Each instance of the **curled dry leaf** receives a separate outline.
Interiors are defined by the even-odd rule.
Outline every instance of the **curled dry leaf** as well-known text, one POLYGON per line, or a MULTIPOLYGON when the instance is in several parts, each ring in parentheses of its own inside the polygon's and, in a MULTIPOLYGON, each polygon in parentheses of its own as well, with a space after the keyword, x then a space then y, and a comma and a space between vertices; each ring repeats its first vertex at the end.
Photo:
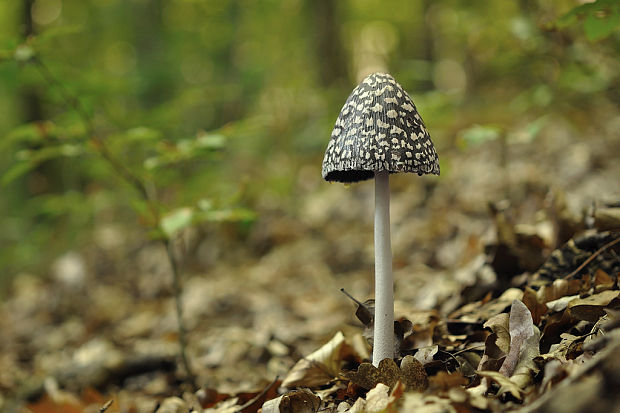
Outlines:
POLYGON ((614 287, 615 281, 611 276, 604 271, 598 268, 594 275, 593 283, 595 292, 599 292, 612 289, 614 287))
POLYGON ((494 381, 500 385, 501 393, 505 392, 509 392, 512 396, 519 400, 522 400, 522 394, 521 390, 517 384, 510 379, 499 372, 491 371, 478 371, 479 375, 494 381))
POLYGON ((477 352, 473 351, 465 351, 454 356, 458 362, 460 367, 459 370, 463 376, 467 377, 471 377, 475 376, 475 371, 481 360, 481 356, 477 352))
POLYGON ((389 387, 382 383, 378 383, 377 385, 368 392, 366 398, 366 402, 364 412, 371 413, 380 412, 384 412, 397 400, 389 395, 389 387))
POLYGON ((597 208, 594 213, 594 226, 600 230, 617 230, 620 226, 620 207, 604 207, 602 208, 597 208))
POLYGON ((404 385, 400 383, 389 393, 389 387, 382 383, 378 383, 375 387, 367 392, 366 399, 359 397, 351 407, 342 404, 338 406, 337 412, 342 413, 368 413, 391 412, 396 412, 396 404, 403 394, 404 390, 404 385))
POLYGON ((579 295, 570 295, 572 296, 567 296, 559 298, 555 300, 547 302, 546 305, 548 307, 549 311, 555 313, 560 312, 566 309, 568 305, 568 303, 574 300, 579 298, 579 295))
POLYGON ((587 297, 574 300, 568 303, 567 310, 572 317, 590 322, 595 322, 605 314, 605 307, 615 308, 620 305, 620 300, 617 299, 620 293, 620 290, 609 290, 587 297))
POLYGON ((401 355, 405 355, 408 350, 429 346, 433 344, 433 337, 440 319, 438 310, 419 311, 409 308, 404 303, 396 301, 395 306, 395 316, 400 324, 397 328, 395 321, 395 329, 396 337, 402 342, 400 345, 401 355))
POLYGON ((262 413, 314 413, 318 411, 322 400, 308 389, 301 389, 289 392, 277 398, 268 401, 263 404, 262 409, 262 413))
POLYGON ((183 399, 176 397, 170 397, 165 399, 161 404, 157 410, 158 413, 182 413, 187 411, 188 407, 186 403, 183 399))
POLYGON ((505 313, 502 313, 495 316, 491 317, 488 321, 484 323, 483 327, 488 328, 495 334, 496 334, 497 338, 494 344, 504 353, 508 353, 510 346, 509 318, 509 314, 505 313))
POLYGON ((531 313, 522 301, 515 300, 512 305, 509 317, 510 349, 499 371, 503 374, 508 377, 512 376, 522 353, 524 342, 534 335, 534 327, 531 313))
POLYGON ((523 291, 516 288, 509 288, 500 296, 481 305, 480 302, 471 303, 464 306, 450 315, 450 318, 457 318, 462 321, 477 322, 481 322, 489 319, 496 315, 504 312, 511 304, 515 300, 521 300, 523 296, 523 291))
POLYGON ((457 410, 453 407, 450 399, 439 397, 434 395, 430 395, 414 392, 410 393, 406 393, 403 398, 402 404, 400 406, 400 411, 407 412, 421 412, 425 413, 436 412, 445 412, 456 413, 457 410))
POLYGON ((552 301, 557 300, 563 297, 570 296, 580 293, 582 287, 581 280, 574 279, 570 280, 560 279, 555 279, 551 285, 543 285, 537 292, 538 301, 546 304, 552 301))
POLYGON ((540 302, 535 291, 529 287, 525 287, 524 294, 522 300, 523 304, 528 308, 531 314, 533 321, 534 325, 539 325, 543 316, 547 313, 548 309, 544 303, 540 302))
POLYGON ((502 364, 506 356, 506 352, 502 351, 497 345, 498 337, 496 333, 491 333, 487 338, 485 342, 485 348, 483 356, 480 359, 478 365, 478 370, 485 370, 498 371, 502 364))
POLYGON ((541 391, 545 391, 549 389, 553 385, 566 377, 568 374, 567 370, 563 363, 556 359, 551 359, 545 364, 544 369, 543 379, 541 385, 541 391))
POLYGON ((505 357, 509 350, 510 346, 509 319, 509 314, 502 313, 490 318, 483 326, 487 328, 491 329, 492 333, 485 339, 485 348, 484 353, 478 364, 478 370, 488 370, 497 371, 503 362, 505 357))
POLYGON ((431 389, 442 391, 446 391, 452 388, 464 386, 468 384, 469 380, 465 378, 462 374, 458 372, 452 373, 448 373, 444 371, 440 371, 429 379, 431 389))
POLYGON ((342 332, 338 332, 330 341, 308 356, 300 360, 296 363, 282 382, 282 386, 287 388, 296 387, 305 387, 312 388, 326 384, 339 374, 342 358, 343 350, 347 349, 351 350, 346 342, 342 332))
POLYGON ((419 348, 413 356, 416 359, 423 365, 429 364, 434 361, 434 357, 437 353, 439 348, 438 345, 433 345, 427 347, 419 348))
POLYGON ((540 355, 540 359, 547 360, 557 359, 563 361, 574 359, 576 355, 581 354, 581 347, 585 338, 590 336, 589 335, 577 336, 567 333, 560 333, 561 342, 551 345, 549 352, 544 354, 540 355))

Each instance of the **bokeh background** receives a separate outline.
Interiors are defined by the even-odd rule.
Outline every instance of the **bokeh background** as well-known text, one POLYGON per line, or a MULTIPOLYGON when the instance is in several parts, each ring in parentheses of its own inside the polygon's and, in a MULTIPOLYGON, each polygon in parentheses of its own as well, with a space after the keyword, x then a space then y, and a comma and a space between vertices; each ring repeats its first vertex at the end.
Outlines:
MULTIPOLYGON (((355 84, 372 71, 390 71, 414 98, 439 150, 444 176, 451 176, 451 154, 464 151, 486 140, 528 141, 534 146, 541 131, 553 129, 557 118, 578 137, 577 145, 612 134, 619 129, 618 33, 591 40, 584 34, 584 16, 559 28, 556 21, 579 4, 573 1, 529 1, 470 4, 456 1, 385 2, 381 1, 242 1, 134 0, 130 1, 6 0, 0 8, 0 33, 3 51, 0 73, 0 131, 2 138, 0 169, 5 177, 0 204, 0 260, 3 279, 20 270, 41 270, 62 251, 89 242, 99 222, 108 218, 123 226, 135 225, 130 192, 108 167, 75 143, 85 131, 84 122, 62 95, 65 87, 92 116, 96 133, 108 139, 116 156, 128 166, 157 185, 171 205, 194 201, 200 197, 232 198, 241 196, 248 207, 266 206, 294 212, 299 194, 315 190, 323 151, 339 109, 355 84), (175 144, 212 131, 227 138, 220 154, 198 157, 164 171, 147 168, 157 145, 175 144), (54 85, 26 60, 34 52, 59 83, 54 85), (48 153, 27 152, 45 147, 48 153)), ((573 144, 561 156, 579 156, 573 144)))
POLYGON ((183 268, 183 295, 190 336, 189 355, 204 384, 219 386, 283 374, 293 362, 354 320, 352 304, 338 291, 342 286, 362 300, 372 296, 373 250, 372 236, 373 182, 347 186, 324 183, 320 175, 322 157, 335 120, 351 89, 371 71, 389 71, 412 96, 430 132, 440 158, 441 177, 393 176, 392 229, 397 298, 413 308, 450 310, 462 302, 462 285, 475 289, 537 268, 551 250, 588 225, 593 207, 618 203, 620 191, 620 11, 614 1, 528 0, 495 2, 348 0, 220 0, 2 0, 0 12, 0 282, 6 319, 2 330, 17 337, 5 354, 21 344, 19 357, 2 360, 15 374, 0 380, 0 386, 11 388, 19 378, 49 370, 80 355, 66 350, 98 348, 140 351, 150 339, 176 345, 170 268, 158 240, 163 235, 178 244, 183 268), (506 239, 506 227, 530 254, 493 261, 487 247, 506 239), (32 327, 42 336, 32 342, 32 327))

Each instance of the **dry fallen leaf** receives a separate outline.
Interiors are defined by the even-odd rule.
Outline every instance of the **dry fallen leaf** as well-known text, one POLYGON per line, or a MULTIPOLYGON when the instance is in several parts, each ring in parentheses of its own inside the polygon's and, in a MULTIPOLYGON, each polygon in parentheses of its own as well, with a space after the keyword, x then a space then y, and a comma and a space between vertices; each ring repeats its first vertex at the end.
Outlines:
MULTIPOLYGON (((534 376, 540 370, 534 359, 539 356, 540 352, 539 352, 540 330, 535 326, 533 326, 533 333, 521 346, 519 353, 519 359, 514 371, 510 377, 511 381, 515 383, 523 390, 532 384, 534 376)), ((500 389, 500 394, 502 393, 502 389, 500 389)))
POLYGON ((405 412, 428 413, 438 413, 442 412, 451 413, 456 413, 457 411, 452 405, 451 400, 434 395, 422 394, 424 393, 411 392, 404 395, 402 403, 400 406, 400 411, 405 412))
POLYGON ((500 385, 500 392, 506 391, 510 393, 514 397, 519 400, 522 400, 521 390, 517 384, 510 379, 499 372, 491 371, 478 371, 479 375, 494 381, 500 385))
POLYGON ((605 308, 611 304, 615 300, 614 304, 618 304, 618 300, 616 300, 620 294, 620 290, 609 290, 583 298, 577 299, 568 303, 567 310, 572 317, 590 322, 595 322, 605 314, 605 308))
POLYGON ((531 313, 534 325, 539 325, 543 316, 547 313, 548 307, 544 303, 540 302, 535 291, 531 287, 526 287, 524 293, 522 300, 523 304, 525 304, 531 313))
POLYGON ((341 358, 341 351, 344 346, 348 346, 345 342, 344 335, 339 331, 330 341, 308 356, 298 361, 289 372, 283 381, 282 386, 287 388, 296 387, 307 387, 312 388, 326 384, 335 377, 337 376, 340 370, 341 358))
POLYGON ((502 313, 497 315, 490 318, 489 320, 485 322, 483 326, 490 329, 495 335, 496 333, 497 338, 494 344, 504 353, 508 353, 510 346, 509 318, 509 314, 505 313, 502 313))
POLYGON ((355 384, 365 389, 369 390, 377 386, 378 383, 382 383, 391 388, 400 380, 402 380, 402 372, 392 359, 384 359, 379 363, 378 367, 376 367, 370 363, 363 363, 359 365, 358 370, 346 373, 346 376, 355 384))
POLYGON ((577 294, 581 291, 581 280, 572 279, 574 280, 556 279, 552 284, 543 286, 538 290, 537 295, 540 302, 547 304, 548 302, 556 300, 566 296, 571 296, 577 294))
POLYGON ((569 303, 574 300, 579 298, 579 295, 572 295, 570 296, 565 296, 552 301, 547 302, 546 305, 551 313, 555 313, 560 312, 566 309, 569 303))
POLYGON ((380 362, 378 368, 369 363, 361 363, 357 371, 348 372, 346 375, 353 383, 363 388, 368 390, 375 387, 378 383, 382 383, 393 389, 395 385, 399 382, 403 383, 407 391, 420 391, 428 388, 428 377, 421 363, 409 354, 408 356, 404 357, 399 368, 392 359, 385 359, 380 362))
POLYGON ((607 290, 612 289, 615 283, 614 279, 611 276, 601 269, 598 269, 595 273, 593 283, 596 293, 607 290))
POLYGON ((189 410, 186 402, 182 399, 177 397, 168 397, 163 401, 157 410, 158 413, 183 413, 189 410))
POLYGON ((510 349, 499 371, 501 373, 508 377, 512 376, 515 369, 520 358, 524 344, 528 339, 534 335, 534 327, 532 317, 530 312, 523 302, 515 300, 512 305, 509 318, 510 349))
POLYGON ((435 375, 429 378, 430 386, 431 389, 442 391, 446 391, 450 389, 450 388, 463 386, 468 384, 469 380, 465 378, 462 374, 458 372, 452 373, 448 373, 444 371, 440 371, 435 375))
POLYGON ((427 389, 429 381, 428 377, 421 362, 416 359, 411 355, 407 355, 402 359, 400 367, 404 383, 407 391, 421 391, 427 389))
POLYGON ((434 357, 437 353, 439 349, 437 345, 433 345, 427 347, 419 348, 416 352, 413 357, 414 357, 424 365, 428 364, 434 361, 434 357))
POLYGON ((268 401, 263 404, 262 409, 262 413, 314 413, 318 411, 322 400, 308 389, 301 389, 289 392, 277 398, 268 401))
POLYGON ((390 407, 396 400, 389 393, 389 387, 382 383, 378 383, 375 387, 368 391, 366 398, 366 402, 364 412, 371 413, 376 413, 383 412, 387 411, 390 407))
POLYGON ((472 303, 465 305, 450 315, 450 318, 457 318, 463 321, 475 322, 488 320, 494 316, 504 312, 505 309, 509 307, 514 300, 521 300, 523 296, 523 291, 517 288, 509 288, 498 297, 481 305, 479 302, 472 303))

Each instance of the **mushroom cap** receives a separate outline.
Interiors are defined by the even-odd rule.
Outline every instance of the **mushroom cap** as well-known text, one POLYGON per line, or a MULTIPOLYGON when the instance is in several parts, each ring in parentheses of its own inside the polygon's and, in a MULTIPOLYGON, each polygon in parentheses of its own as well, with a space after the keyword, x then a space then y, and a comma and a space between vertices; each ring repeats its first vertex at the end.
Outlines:
POLYGON ((326 181, 349 182, 357 182, 372 178, 377 171, 408 172, 439 175, 440 171, 437 154, 423 121, 410 97, 391 75, 384 73, 373 73, 364 79, 352 92, 345 103, 337 119, 326 150, 322 166, 322 176, 326 181))

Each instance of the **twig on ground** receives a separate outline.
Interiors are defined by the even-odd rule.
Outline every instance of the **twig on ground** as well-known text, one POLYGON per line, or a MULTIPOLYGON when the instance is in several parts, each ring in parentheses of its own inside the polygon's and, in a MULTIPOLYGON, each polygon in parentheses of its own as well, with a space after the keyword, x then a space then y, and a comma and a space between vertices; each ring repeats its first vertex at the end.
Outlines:
POLYGON ((620 237, 611 241, 604 245, 595 252, 589 257, 578 267, 574 271, 563 277, 565 279, 571 278, 577 274, 599 255, 607 249, 611 247, 620 242, 620 237))
POLYGON ((238 413, 249 407, 253 404, 257 402, 261 398, 276 384, 279 379, 279 376, 276 376, 274 380, 268 385, 258 394, 236 409, 235 412, 238 413))
POLYGON ((113 399, 112 399, 108 401, 99 409, 99 411, 97 412, 101 413, 105 412, 113 403, 113 399))

